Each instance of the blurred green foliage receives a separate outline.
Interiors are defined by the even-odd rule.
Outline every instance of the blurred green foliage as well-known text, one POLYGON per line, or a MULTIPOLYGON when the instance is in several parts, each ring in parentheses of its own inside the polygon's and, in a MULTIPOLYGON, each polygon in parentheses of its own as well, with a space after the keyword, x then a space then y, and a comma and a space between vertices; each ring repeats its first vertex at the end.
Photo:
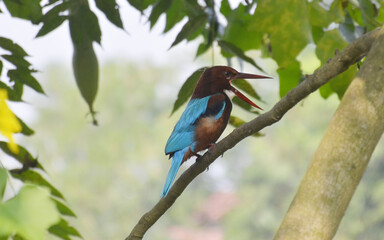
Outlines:
POLYGON ((0 221, 1 225, 0 230, 0 236, 7 236, 16 233, 26 239, 35 240, 40 240, 45 238, 47 228, 59 221, 60 216, 56 207, 50 198, 48 191, 32 185, 25 185, 14 198, 0 204, 0 221))
MULTIPOLYGON (((54 235, 58 236, 63 239, 67 239, 71 236, 81 236, 76 229, 72 229, 68 224, 64 225, 59 223, 66 223, 65 217, 75 215, 67 206, 63 195, 44 177, 44 169, 36 157, 31 154, 25 147, 20 146, 13 142, 13 138, 9 134, 19 132, 25 136, 33 135, 34 131, 8 109, 5 100, 9 100, 15 102, 23 102, 24 88, 28 87, 32 90, 38 93, 44 94, 43 88, 33 75, 36 71, 26 59, 28 56, 27 52, 19 45, 8 38, 0 37, 0 49, 7 54, 0 55, 0 89, 4 92, 6 92, 6 96, 1 107, 3 112, 1 122, 2 133, 5 137, 9 138, 9 142, 0 141, 0 165, 2 173, 0 196, 0 238, 5 239, 9 237, 13 239, 41 239, 45 237, 47 230, 54 235), (23 187, 14 188, 12 182, 17 182, 16 178, 25 184, 23 187), (4 164, 13 161, 14 167, 6 169, 4 164), (8 185, 11 190, 5 195, 5 190, 8 185), (8 126, 12 128, 5 131, 3 128, 8 126), (36 221, 37 218, 42 218, 41 221, 36 221), (8 64, 4 69, 4 63, 8 64), (17 128, 13 125, 17 124, 17 128)), ((28 15, 28 11, 34 11, 39 8, 30 9, 26 6, 18 6, 24 4, 10 1, 5 1, 6 6, 14 10, 11 14, 18 17, 25 18, 36 16, 28 15)))
MULTIPOLYGON (((16 154, 8 149, 5 142, 1 142, 2 159, 14 159, 18 166, 0 176, 3 181, 28 183, 34 186, 11 190, 11 199, 2 198, 2 207, 13 210, 12 203, 24 200, 26 188, 36 192, 35 197, 43 196, 41 187, 50 190, 39 203, 56 204, 56 210, 46 209, 47 216, 54 216, 57 209, 60 216, 54 221, 47 221, 30 233, 16 224, 7 228, 0 222, 1 235, 13 235, 14 239, 42 237, 42 226, 62 240, 81 235, 66 219, 78 213, 81 230, 87 239, 121 239, 126 235, 127 227, 134 224, 142 212, 150 207, 159 197, 158 187, 162 184, 169 165, 161 163, 160 153, 176 118, 168 119, 169 96, 174 93, 174 88, 169 88, 171 70, 144 64, 110 63, 102 71, 101 93, 99 97, 100 121, 106 127, 94 129, 78 118, 86 111, 78 108, 79 97, 67 78, 69 70, 55 67, 50 71, 46 81, 50 103, 37 103, 41 115, 34 131, 20 119, 22 135, 29 136, 36 130, 35 138, 25 141, 32 151, 19 145, 20 153, 16 154), (44 169, 59 182, 57 188, 48 181, 44 169), (67 196, 73 207, 68 207, 63 195, 67 196), (157 78, 152 77, 155 70, 157 78)), ((247 51, 252 50, 276 63, 280 83, 279 88, 269 94, 280 93, 271 100, 252 89, 253 85, 243 82, 249 90, 248 94, 270 103, 283 96, 304 79, 304 62, 298 58, 309 45, 314 46, 316 56, 323 65, 334 53, 364 33, 382 25, 384 21, 383 1, 359 0, 310 1, 300 0, 277 1, 265 0, 240 1, 236 5, 229 1, 198 0, 128 0, 127 2, 148 19, 151 29, 165 15, 165 27, 163 32, 168 33, 183 21, 183 26, 170 46, 175 46, 184 41, 198 41, 197 57, 217 47, 230 66, 232 58, 248 63, 260 71, 265 71, 260 65, 261 59, 255 61, 247 51)), ((270 238, 287 207, 307 162, 315 148, 327 123, 322 117, 332 115, 323 113, 338 104, 331 96, 335 93, 341 98, 358 69, 351 67, 348 71, 336 77, 320 89, 321 97, 333 99, 325 102, 311 96, 304 104, 313 103, 302 112, 296 109, 278 126, 262 132, 267 136, 259 140, 249 140, 226 154, 225 158, 212 166, 213 170, 194 183, 179 201, 184 204, 174 206, 166 217, 152 229, 151 239, 176 238, 170 227, 175 225, 207 228, 211 225, 223 231, 226 239, 270 238), (240 200, 238 205, 217 222, 208 223, 190 215, 194 212, 201 212, 207 198, 220 188, 233 191, 240 200)), ((8 12, 12 17, 21 18, 41 27, 35 37, 46 36, 69 19, 73 44, 89 54, 80 54, 82 60, 93 59, 93 63, 74 70, 82 94, 90 106, 91 114, 95 114, 93 107, 98 85, 98 62, 93 50, 93 42, 101 43, 102 34, 95 11, 101 11, 114 26, 124 30, 119 7, 115 0, 95 0, 94 8, 89 8, 89 0, 18 0, 4 0, 0 8, 0 13, 8 12), (88 78, 90 71, 93 72, 93 89, 88 78)), ((375 158, 356 196, 336 238, 345 239, 372 239, 384 235, 382 231, 384 208, 380 201, 384 196, 378 173, 383 167, 375 158)), ((0 88, 6 90, 11 101, 23 102, 24 86, 44 95, 41 83, 35 77, 36 71, 26 59, 28 53, 11 39, 0 37, 0 48, 7 53, 0 55, 0 88)), ((236 110, 231 123, 236 126, 253 117, 251 108, 245 111, 236 110)), ((182 88, 174 105, 173 113, 186 102, 192 92, 182 88)), ((192 87, 198 76, 195 72, 184 86, 192 87)), ((1 182, 0 192, 12 186, 1 182)), ((376 158, 382 158, 382 150, 377 150, 376 158)), ((26 210, 25 217, 35 215, 26 210)), ((235 100, 236 105, 245 108, 235 100)))
MULTIPOLYGON (((177 78, 181 73, 170 67, 157 67, 147 62, 138 64, 121 62, 107 64, 102 68, 100 97, 98 101, 100 126, 94 129, 84 121, 79 121, 78 117, 86 109, 76 106, 79 98, 70 79, 65 72, 69 71, 59 66, 53 66, 47 70, 47 78, 42 82, 45 89, 51 93, 49 98, 37 104, 40 117, 33 125, 40 137, 28 139, 28 145, 34 146, 51 177, 67 198, 79 218, 71 221, 86 239, 123 239, 142 214, 149 209, 158 201, 170 162, 163 153, 165 142, 181 112, 177 111, 172 118, 168 118, 176 93, 177 78)), ((175 230, 187 232, 191 229, 198 234, 219 229, 225 239, 271 239, 287 209, 310 160, 338 104, 337 98, 332 97, 324 103, 318 93, 314 93, 296 108, 286 114, 284 121, 263 130, 263 138, 251 138, 242 142, 213 164, 210 169, 189 186, 176 203, 149 231, 147 239, 180 239, 175 230), (221 191, 238 198, 237 204, 215 221, 203 220, 199 217, 210 198, 221 191)), ((378 239, 383 235, 384 193, 380 175, 384 166, 384 146, 380 143, 367 172, 352 201, 335 239, 378 239)), ((264 86, 274 83, 263 82, 255 85, 266 101, 267 109, 278 99, 277 91, 264 86)), ((235 114, 248 120, 253 115, 235 106, 235 114)), ((223 136, 232 130, 229 126, 223 136)))

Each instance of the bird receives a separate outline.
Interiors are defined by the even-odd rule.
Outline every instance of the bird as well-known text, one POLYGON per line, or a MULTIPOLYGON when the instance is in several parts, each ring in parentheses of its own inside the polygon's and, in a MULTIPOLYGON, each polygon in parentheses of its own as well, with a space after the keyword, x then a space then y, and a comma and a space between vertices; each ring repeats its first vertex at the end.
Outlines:
POLYGON ((205 70, 200 77, 193 92, 192 96, 180 118, 176 124, 165 146, 165 154, 172 158, 172 164, 167 176, 165 184, 162 191, 161 197, 166 197, 181 165, 187 160, 193 156, 200 156, 197 152, 212 148, 225 129, 228 123, 232 109, 232 104, 227 92, 231 91, 244 101, 256 108, 262 110, 259 106, 254 103, 239 91, 231 85, 231 81, 237 79, 250 79, 271 78, 266 76, 238 72, 231 67, 225 66, 213 66, 205 70))

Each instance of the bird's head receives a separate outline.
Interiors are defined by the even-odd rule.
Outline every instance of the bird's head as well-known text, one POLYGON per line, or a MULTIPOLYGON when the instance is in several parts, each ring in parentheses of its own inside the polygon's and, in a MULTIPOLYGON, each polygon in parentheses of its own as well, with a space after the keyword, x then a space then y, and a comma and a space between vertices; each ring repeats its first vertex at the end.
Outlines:
POLYGON ((232 68, 227 66, 214 66, 205 70, 201 76, 197 84, 194 92, 192 98, 200 98, 208 96, 214 94, 224 92, 224 90, 229 90, 236 94, 239 98, 251 105, 257 108, 262 109, 254 103, 244 95, 238 90, 231 85, 231 80, 242 79, 251 79, 270 78, 270 77, 259 75, 244 73, 239 72, 232 68))

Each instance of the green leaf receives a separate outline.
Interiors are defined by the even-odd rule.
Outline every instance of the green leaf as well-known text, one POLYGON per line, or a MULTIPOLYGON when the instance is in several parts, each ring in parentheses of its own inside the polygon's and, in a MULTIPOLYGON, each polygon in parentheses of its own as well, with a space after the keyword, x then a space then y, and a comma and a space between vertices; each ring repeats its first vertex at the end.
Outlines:
POLYGON ((308 3, 309 18, 311 23, 313 26, 322 27, 327 27, 332 21, 332 19, 324 17, 325 16, 327 15, 328 11, 328 10, 323 7, 323 6, 319 4, 319 0, 315 0, 308 3))
MULTIPOLYGON (((53 7, 47 12, 45 13, 41 19, 42 22, 48 21, 53 17, 64 14, 67 11, 78 4, 77 0, 68 0, 66 1, 61 2, 63 3, 58 4, 53 7)), ((48 5, 50 5, 49 3, 48 5)))
POLYGON ((315 44, 317 44, 317 42, 321 39, 324 34, 324 31, 322 27, 319 27, 313 26, 311 30, 312 34, 312 37, 315 44))
MULTIPOLYGON (((21 102, 23 100, 21 99, 23 94, 24 86, 25 85, 19 82, 15 82, 13 86, 13 88, 15 95, 14 97, 17 99, 20 99, 21 102)), ((11 96, 9 96, 10 98, 11 100, 11 96)))
POLYGON ((200 15, 200 16, 189 20, 183 27, 176 37, 170 48, 171 48, 179 43, 183 40, 191 36, 192 35, 201 27, 207 22, 208 17, 205 13, 204 15, 200 15))
POLYGON ((327 15, 326 17, 332 19, 334 23, 339 23, 344 21, 345 14, 344 5, 343 7, 344 2, 341 0, 334 0, 331 5, 327 15))
POLYGON ((323 36, 318 43, 316 49, 316 54, 322 64, 325 64, 328 60, 334 56, 334 53, 336 49, 338 50, 342 50, 347 44, 347 42, 341 37, 339 32, 337 32, 339 31, 335 29, 330 31, 325 32, 323 36))
POLYGON ((210 48, 211 44, 204 42, 200 44, 199 45, 199 46, 196 52, 196 56, 195 56, 196 58, 205 52, 210 48))
POLYGON ((186 16, 186 14, 184 10, 184 2, 182 1, 173 1, 171 6, 170 7, 166 12, 166 24, 163 32, 165 33, 169 31, 170 30, 186 16))
POLYGON ((123 24, 121 19, 118 5, 117 5, 115 0, 95 0, 96 4, 97 7, 103 12, 110 22, 111 22, 118 27, 123 29, 123 24))
MULTIPOLYGON (((184 7, 187 14, 189 18, 194 18, 207 14, 207 8, 209 7, 201 6, 197 0, 185 0, 184 3, 185 4, 184 7)), ((210 14, 209 12, 208 14, 210 14)))
POLYGON ((196 31, 195 31, 185 39, 188 42, 192 41, 196 39, 201 36, 203 36, 205 40, 206 38, 207 40, 208 35, 208 33, 207 35, 208 29, 206 28, 206 24, 201 25, 196 31))
POLYGON ((30 87, 36 91, 40 93, 44 94, 44 92, 41 86, 37 80, 31 75, 32 70, 24 69, 13 69, 8 71, 8 74, 7 74, 11 81, 16 82, 18 82, 26 85, 30 87))
POLYGON ((240 98, 236 96, 232 98, 232 103, 240 107, 246 111, 252 113, 256 114, 260 114, 259 111, 254 108, 254 107, 240 99, 240 98))
POLYGON ((227 19, 228 24, 225 30, 223 35, 222 40, 235 44, 243 51, 246 51, 250 49, 258 49, 262 42, 262 34, 259 32, 249 28, 252 23, 252 16, 248 13, 247 9, 243 4, 239 4, 238 8, 231 11, 227 19))
POLYGON ((8 93, 8 97, 10 101, 22 101, 21 96, 22 98, 23 90, 23 84, 19 83, 18 82, 13 85, 13 89, 3 82, 0 81, 0 88, 5 89, 8 93))
POLYGON ((84 27, 87 33, 91 40, 95 41, 100 44, 101 44, 101 32, 97 16, 87 7, 86 9, 85 6, 79 14, 83 14, 82 15, 84 25, 84 27))
POLYGON ((130 4, 135 8, 141 12, 142 12, 146 9, 151 5, 155 3, 157 1, 155 0, 127 0, 129 3, 130 4))
POLYGON ((2 201, 3 197, 6 186, 8 175, 8 174, 6 169, 1 167, 0 170, 0 204, 2 201))
POLYGON ((370 31, 376 28, 381 26, 381 24, 376 21, 375 18, 375 11, 373 3, 372 4, 371 0, 359 0, 360 7, 362 14, 362 19, 364 23, 364 24, 367 28, 368 31, 370 31))
POLYGON ((321 97, 324 97, 322 98, 326 99, 334 93, 334 92, 330 84, 326 83, 328 84, 326 84, 319 88, 319 90, 321 97))
POLYGON ((101 42, 101 32, 97 16, 90 10, 88 4, 83 3, 78 6, 72 10, 69 18, 70 30, 71 37, 73 42, 76 42, 76 45, 80 45, 85 42, 91 41, 95 41, 100 44, 101 42))
POLYGON ((17 44, 15 43, 11 40, 7 38, 1 37, 0 38, 0 47, 11 52, 14 55, 22 57, 28 56, 28 55, 24 50, 24 49, 17 44))
POLYGON ((342 22, 344 19, 344 13, 341 1, 337 0, 333 1, 329 9, 328 10, 323 7, 322 6, 319 0, 313 0, 315 1, 308 2, 308 4, 309 18, 312 26, 320 27, 321 28, 325 28, 329 26, 332 22, 337 22, 335 23, 342 22))
POLYGON ((24 238, 17 234, 16 234, 12 236, 12 240, 26 240, 24 238))
POLYGON ((55 203, 57 208, 59 211, 61 215, 65 215, 73 217, 76 217, 75 213, 67 206, 63 203, 60 201, 56 199, 52 198, 52 199, 55 203))
POLYGON ((187 79, 182 86, 178 94, 176 101, 175 101, 171 115, 183 105, 191 97, 195 87, 200 77, 206 68, 206 67, 197 70, 189 77, 187 79))
POLYGON ((161 14, 165 13, 170 7, 172 3, 172 0, 158 0, 154 5, 152 9, 151 13, 149 17, 150 26, 151 30, 156 23, 161 14))
POLYGON ((37 172, 32 170, 22 170, 14 169, 16 170, 11 170, 11 173, 12 177, 16 178, 24 182, 25 183, 30 183, 41 186, 46 187, 50 190, 52 195, 61 199, 65 200, 62 194, 52 185, 37 172))
POLYGON ((357 67, 350 67, 349 69, 336 77, 329 81, 329 83, 333 91, 337 94, 339 99, 341 99, 343 96, 348 87, 357 73, 357 67))
MULTIPOLYGON (((341 50, 348 44, 340 35, 338 30, 335 29, 330 31, 325 32, 323 36, 319 41, 316 48, 316 54, 322 64, 325 64, 329 59, 333 57, 336 49, 341 50)), ((338 94, 339 98, 341 98, 355 75, 356 75, 357 69, 352 67, 343 73, 338 75, 325 85, 320 88, 320 92, 323 98, 327 98, 333 91, 338 94)))
POLYGON ((73 227, 69 225, 67 221, 62 218, 61 218, 59 223, 56 224, 52 226, 48 229, 50 233, 51 233, 57 236, 62 239, 66 240, 70 240, 72 239, 68 236, 74 236, 82 238, 82 237, 78 231, 73 227))
POLYGON ((359 7, 354 4, 354 2, 350 1, 345 9, 345 11, 349 13, 351 17, 358 25, 363 26, 364 26, 364 23, 362 17, 362 13, 359 7))
POLYGON ((299 83, 300 79, 302 75, 300 68, 300 64, 298 61, 294 61, 292 64, 286 67, 280 67, 277 71, 279 75, 280 87, 280 97, 282 97, 286 95, 290 90, 296 87, 299 83))
POLYGON ((261 71, 264 72, 262 68, 256 64, 256 62, 251 58, 245 55, 243 51, 239 48, 233 44, 229 42, 227 42, 223 40, 219 40, 218 43, 224 53, 223 55, 227 57, 230 57, 230 55, 226 55, 225 52, 234 55, 251 64, 261 71))
POLYGON ((65 1, 53 7, 47 12, 44 15, 40 20, 43 24, 42 28, 41 28, 36 36, 37 37, 43 36, 47 34, 55 29, 61 25, 68 17, 65 13, 67 11, 76 4, 77 4, 76 1, 70 0, 72 1, 65 1))
POLYGON ((67 18, 67 16, 55 15, 57 16, 53 17, 48 21, 44 22, 42 27, 40 29, 35 38, 43 36, 49 33, 61 25, 67 18))
POLYGON ((6 84, 4 82, 0 81, 0 89, 5 89, 7 91, 9 100, 14 101, 21 101, 21 95, 23 94, 18 94, 10 87, 6 84))
POLYGON ((384 2, 383 2, 379 5, 381 6, 378 10, 378 12, 376 20, 381 24, 383 24, 384 22, 384 2))
POLYGON ((45 239, 46 235, 46 230, 60 219, 59 214, 46 189, 39 188, 35 186, 26 185, 28 186, 23 186, 19 193, 13 198, 4 203, 0 203, 0 236, 6 235, 7 236, 16 233, 28 240, 38 240, 45 239))
POLYGON ((253 87, 247 80, 241 79, 237 79, 235 80, 234 80, 230 83, 232 84, 236 87, 243 91, 254 98, 261 101, 261 99, 259 95, 258 95, 256 91, 253 87))
POLYGON ((24 168, 39 168, 43 170, 45 170, 43 168, 37 160, 23 147, 19 145, 18 148, 19 148, 19 152, 16 154, 8 148, 8 142, 0 141, 0 149, 1 149, 8 155, 12 157, 16 160, 22 164, 23 164, 24 168))
MULTIPOLYGON (((209 16, 209 18, 214 18, 209 20, 208 21, 208 27, 205 27, 202 31, 196 31, 195 35, 199 36, 200 34, 203 36, 204 40, 199 46, 195 56, 196 58, 207 51, 213 44, 213 40, 214 41, 217 39, 218 31, 220 23, 217 22, 217 18, 213 16, 209 16)), ((190 37, 186 40, 190 41, 190 37)))
POLYGON ((210 8, 211 10, 214 6, 214 0, 204 0, 204 1, 206 5, 206 7, 210 8))
POLYGON ((3 1, 9 11, 13 17, 16 17, 24 19, 29 20, 34 24, 37 24, 42 15, 42 9, 40 5, 40 0, 16 0, 18 1, 12 0, 5 0, 3 1))
POLYGON ((230 8, 229 1, 227 0, 223 0, 221 3, 220 7, 220 11, 224 16, 228 18, 228 17, 232 11, 231 6, 230 8))
POLYGON ((43 7, 49 6, 61 0, 48 0, 48 4, 47 2, 43 7))
POLYGON ((24 59, 25 58, 14 54, 11 55, 1 55, 1 57, 11 63, 18 68, 23 68, 28 69, 31 65, 28 61, 24 59))
MULTIPOLYGON (((245 121, 238 117, 231 115, 229 120, 229 124, 235 127, 235 128, 239 127, 245 123, 246 123, 245 121)), ((251 136, 258 137, 264 136, 264 134, 262 134, 259 132, 256 133, 251 136)))
POLYGON ((311 42, 310 32, 311 30, 308 18, 307 0, 288 0, 284 1, 266 0, 261 0, 257 2, 257 7, 252 19, 252 25, 250 30, 259 32, 263 34, 268 34, 272 48, 272 57, 280 67, 286 67, 293 63, 297 56, 307 44, 311 42))
POLYGON ((16 116, 18 120, 22 127, 22 129, 20 133, 25 134, 23 135, 29 136, 34 134, 34 131, 26 125, 26 123, 20 119, 20 118, 16 116))

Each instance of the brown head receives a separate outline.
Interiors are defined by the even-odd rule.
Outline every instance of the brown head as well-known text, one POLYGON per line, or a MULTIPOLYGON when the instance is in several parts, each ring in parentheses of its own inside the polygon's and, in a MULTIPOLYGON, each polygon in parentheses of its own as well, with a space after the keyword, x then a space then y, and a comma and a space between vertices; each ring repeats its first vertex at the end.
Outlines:
POLYGON ((239 91, 231 85, 231 81, 237 79, 250 79, 271 78, 266 76, 244 73, 239 72, 232 68, 227 66, 214 66, 205 70, 201 76, 195 88, 192 98, 201 98, 218 93, 222 93, 226 90, 230 90, 236 94, 239 98, 257 108, 262 109, 246 97, 239 91))

